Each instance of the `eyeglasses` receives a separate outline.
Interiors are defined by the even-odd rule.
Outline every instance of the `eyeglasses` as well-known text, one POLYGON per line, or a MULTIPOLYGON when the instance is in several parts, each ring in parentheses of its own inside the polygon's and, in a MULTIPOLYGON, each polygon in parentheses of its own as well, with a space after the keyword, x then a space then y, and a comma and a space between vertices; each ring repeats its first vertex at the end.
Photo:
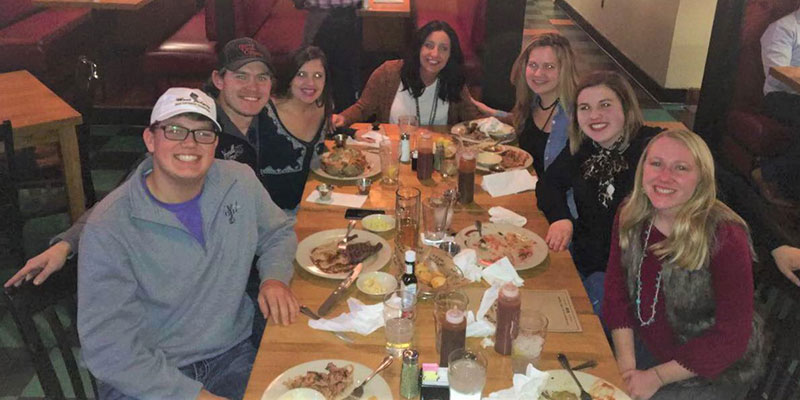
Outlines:
POLYGON ((176 141, 184 141, 191 132, 195 141, 200 144, 213 144, 216 140, 218 134, 216 131, 207 129, 199 129, 191 130, 182 126, 170 125, 160 125, 158 128, 164 131, 164 135, 166 139, 176 141))

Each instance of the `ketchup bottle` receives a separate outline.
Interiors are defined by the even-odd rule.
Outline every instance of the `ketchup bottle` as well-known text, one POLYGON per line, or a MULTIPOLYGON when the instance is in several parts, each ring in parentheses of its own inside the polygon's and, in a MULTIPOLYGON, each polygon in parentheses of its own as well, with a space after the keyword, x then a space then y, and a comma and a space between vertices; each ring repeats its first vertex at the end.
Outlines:
POLYGON ((441 327, 441 342, 439 367, 447 367, 449 354, 454 350, 465 347, 466 333, 466 320, 464 311, 454 308, 447 311, 441 327))
POLYGON ((513 283, 509 282, 501 287, 497 303, 497 323, 495 335, 495 351, 500 354, 507 355, 511 354, 512 342, 518 331, 521 308, 521 300, 519 290, 513 283))

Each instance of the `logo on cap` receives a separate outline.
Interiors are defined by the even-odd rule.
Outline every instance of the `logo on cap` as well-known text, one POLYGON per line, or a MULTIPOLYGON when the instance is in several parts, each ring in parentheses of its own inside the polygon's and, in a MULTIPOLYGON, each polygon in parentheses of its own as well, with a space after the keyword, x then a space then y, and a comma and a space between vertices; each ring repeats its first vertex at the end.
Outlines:
POLYGON ((239 50, 245 55, 252 57, 264 58, 264 55, 256 48, 254 44, 250 43, 242 43, 238 45, 239 50))

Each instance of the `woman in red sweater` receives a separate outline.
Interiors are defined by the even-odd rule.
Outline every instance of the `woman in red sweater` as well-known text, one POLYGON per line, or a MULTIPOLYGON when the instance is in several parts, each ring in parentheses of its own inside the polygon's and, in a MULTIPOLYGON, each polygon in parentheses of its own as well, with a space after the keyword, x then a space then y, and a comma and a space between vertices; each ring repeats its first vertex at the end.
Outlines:
POLYGON ((614 227, 606 278, 603 317, 612 334, 618 366, 629 392, 634 399, 741 399, 763 367, 764 359, 762 324, 753 308, 752 250, 746 223, 734 212, 716 198, 713 158, 705 142, 696 134, 686 131, 666 131, 651 140, 640 158, 631 195, 619 211, 614 227))

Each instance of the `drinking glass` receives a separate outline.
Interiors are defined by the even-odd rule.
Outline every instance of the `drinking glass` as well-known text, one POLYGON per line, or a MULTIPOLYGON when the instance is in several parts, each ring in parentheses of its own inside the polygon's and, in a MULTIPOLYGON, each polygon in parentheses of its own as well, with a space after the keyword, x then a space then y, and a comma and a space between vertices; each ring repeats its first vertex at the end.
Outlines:
POLYGON ((416 249, 419 233, 420 197, 422 192, 418 189, 413 187, 401 186, 396 192, 396 203, 395 208, 397 228, 396 240, 397 248, 402 255, 407 249, 416 249))
POLYGON ((397 357, 401 355, 403 350, 410 348, 412 346, 414 333, 414 322, 416 299, 414 294, 403 289, 392 292, 386 295, 383 302, 384 307, 383 314, 385 325, 386 348, 387 352, 397 357))
POLYGON ((521 317, 519 321, 519 328, 517 337, 512 342, 512 352, 511 357, 512 369, 515 374, 525 374, 527 367, 529 363, 535 366, 540 357, 546 337, 548 325, 549 321, 545 315, 538 311, 529 312, 527 310, 521 317))
POLYGON ((452 220, 453 210, 448 199, 441 197, 430 197, 424 201, 422 209, 423 213, 423 227, 424 225, 423 238, 424 242, 428 244, 435 244, 443 239, 452 220))
POLYGON ((419 120, 416 115, 402 115, 398 117, 398 124, 400 131, 401 135, 404 133, 408 133, 410 142, 411 149, 414 150, 416 149, 416 133, 419 127, 419 120))
POLYGON ((399 175, 399 142, 387 139, 380 141, 379 148, 382 176, 382 184, 391 185, 397 184, 399 175))
POLYGON ((454 177, 458 172, 457 168, 457 164, 455 158, 446 158, 441 161, 440 171, 442 178, 446 181, 448 181, 454 177))
POLYGON ((450 400, 480 400, 486 380, 487 359, 479 350, 468 348, 461 348, 453 351, 448 358, 448 379, 450 387, 450 400))
POLYGON ((435 337, 435 346, 437 352, 441 352, 441 326, 447 311, 451 309, 457 309, 466 313, 469 303, 469 299, 465 293, 461 291, 438 292, 434 298, 434 315, 435 337))

